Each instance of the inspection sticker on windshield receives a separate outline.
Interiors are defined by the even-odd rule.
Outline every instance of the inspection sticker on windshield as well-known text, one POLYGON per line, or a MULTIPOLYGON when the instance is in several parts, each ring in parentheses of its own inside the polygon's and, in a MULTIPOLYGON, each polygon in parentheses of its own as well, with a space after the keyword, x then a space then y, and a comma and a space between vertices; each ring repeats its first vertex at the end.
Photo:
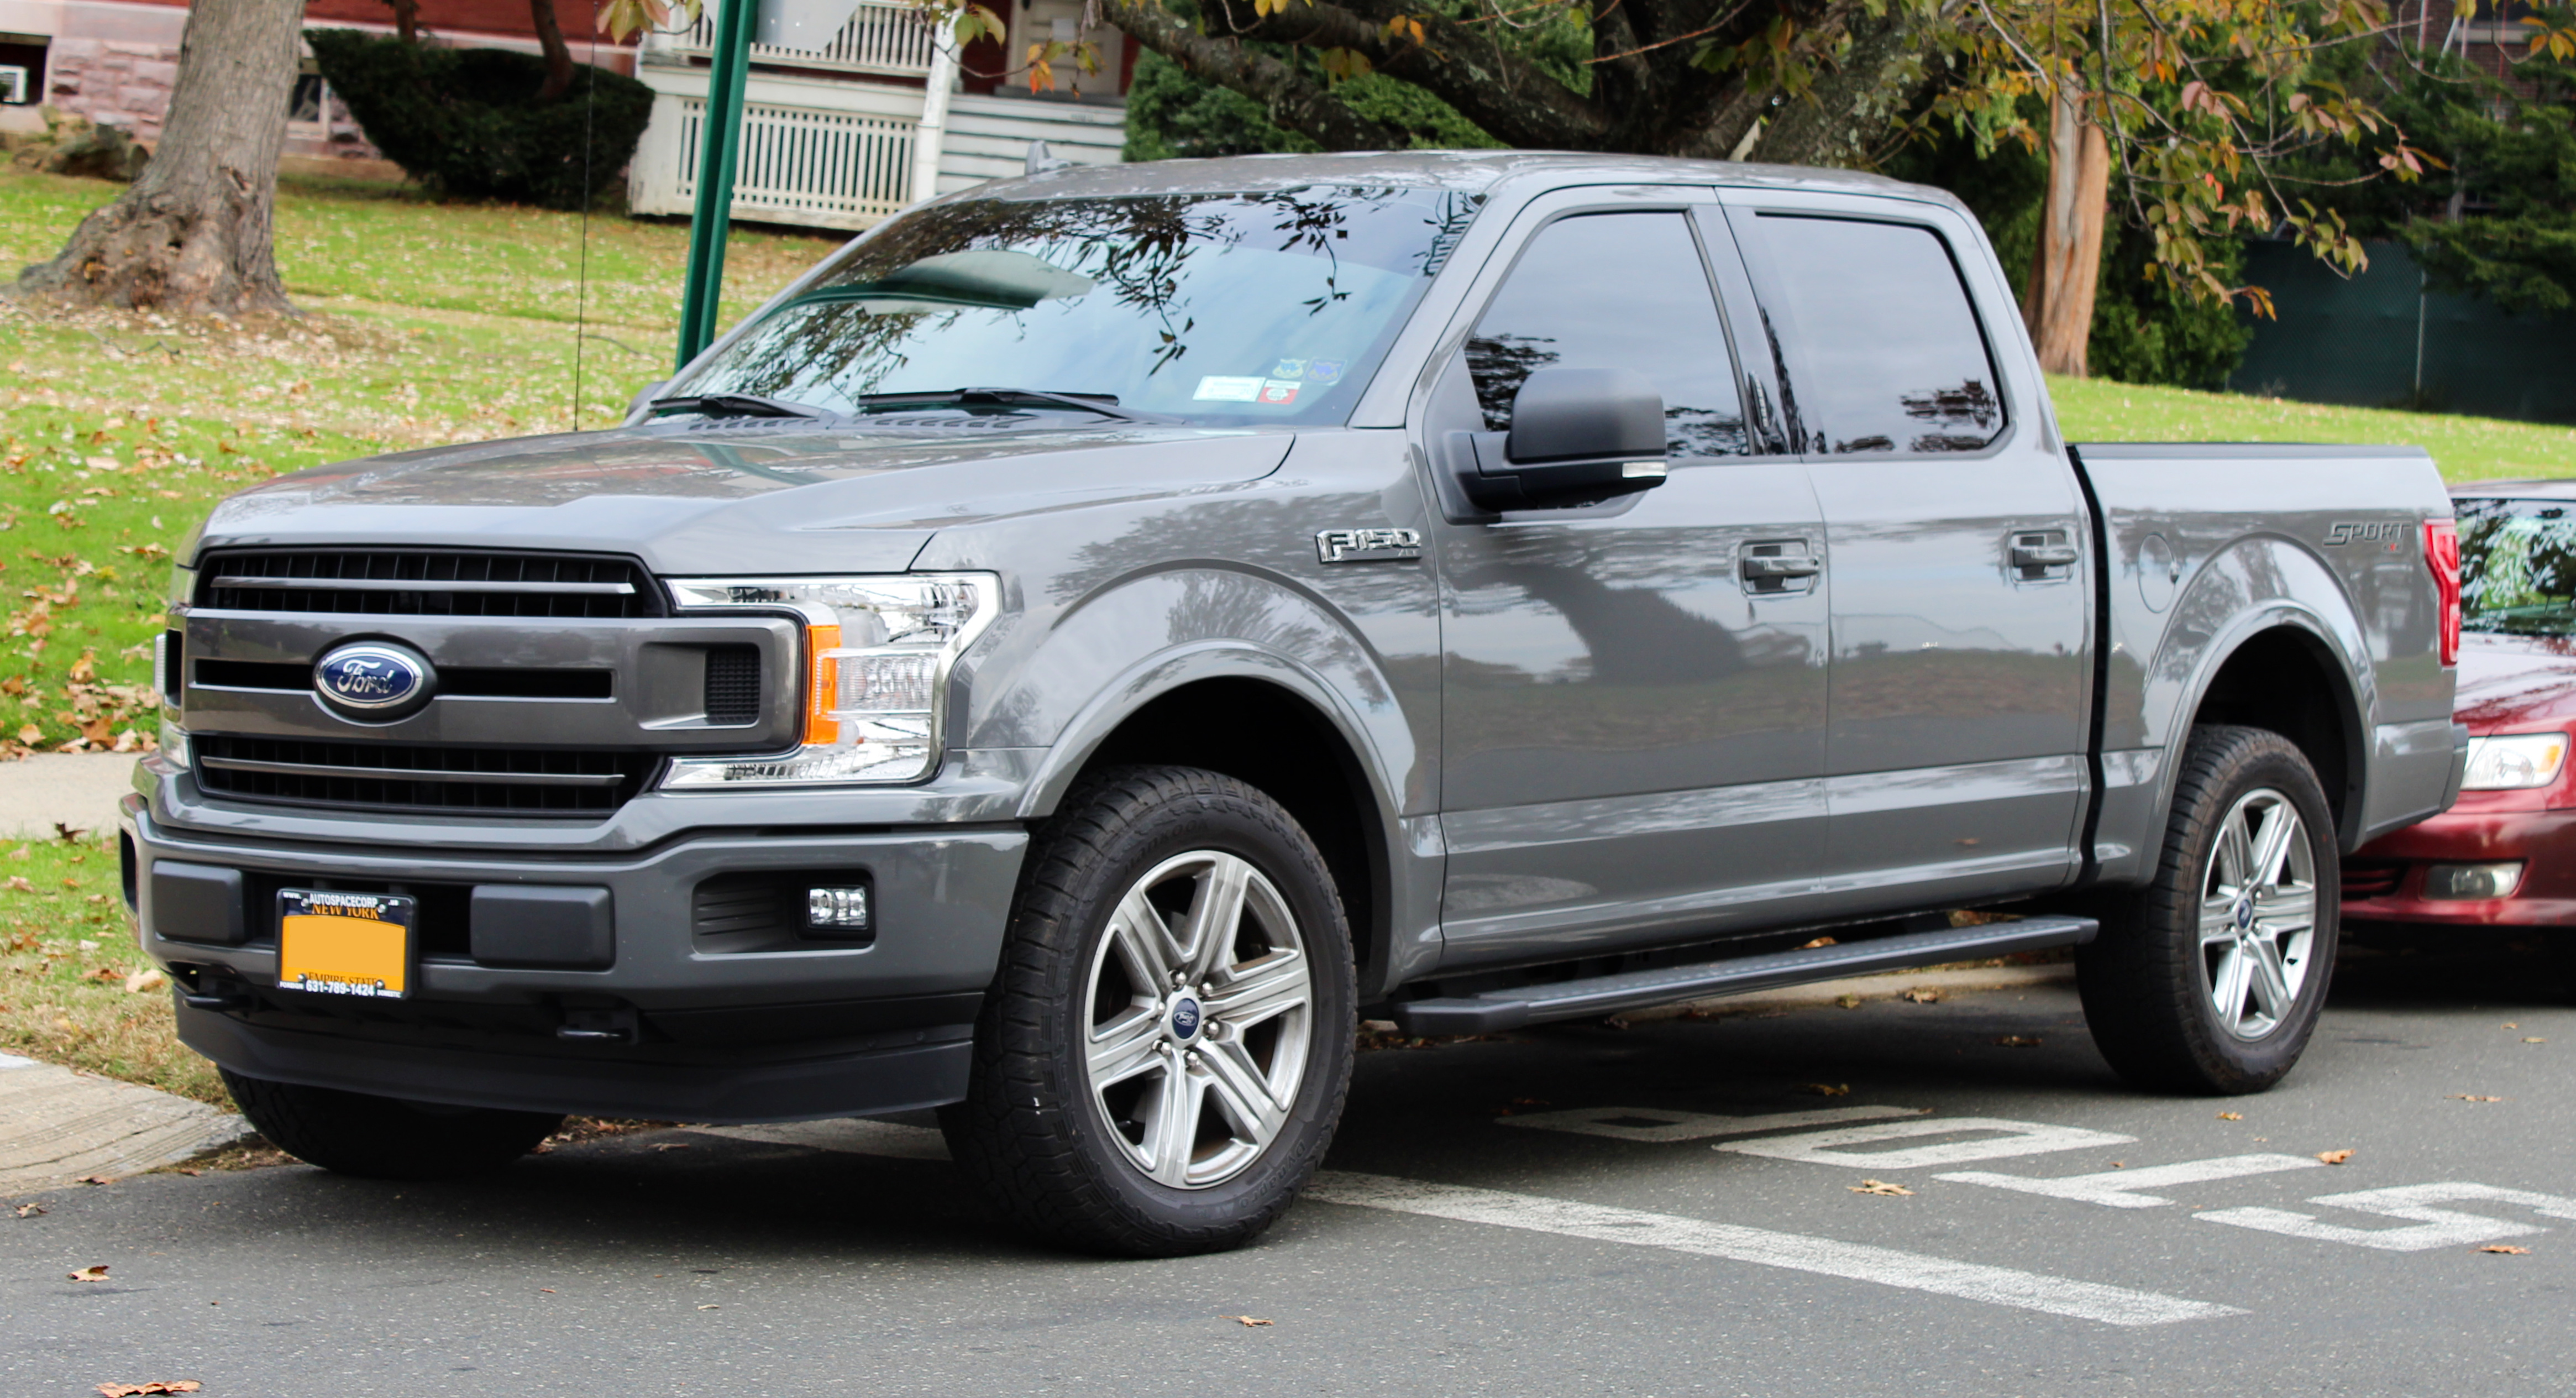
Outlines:
POLYGON ((1278 405, 1290 404, 1295 401, 1300 387, 1297 383, 1279 380, 1270 380, 1263 385, 1259 398, 1262 403, 1278 405))
POLYGON ((407 971, 412 959, 412 927, 418 900, 405 896, 284 889, 279 892, 279 988, 366 998, 405 998, 408 993, 407 971))
POLYGON ((1233 401, 1253 402, 1261 399, 1265 380, 1258 376, 1203 376, 1193 397, 1198 400, 1233 401))

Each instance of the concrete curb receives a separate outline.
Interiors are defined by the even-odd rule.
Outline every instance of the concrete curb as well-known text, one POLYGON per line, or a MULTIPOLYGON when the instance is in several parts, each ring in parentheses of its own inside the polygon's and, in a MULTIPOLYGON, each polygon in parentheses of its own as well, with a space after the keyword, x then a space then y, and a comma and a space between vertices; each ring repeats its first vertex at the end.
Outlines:
POLYGON ((0 1196, 60 1188, 93 1176, 119 1177, 173 1164, 240 1141, 254 1133, 241 1116, 166 1093, 0 1053, 0 1196))

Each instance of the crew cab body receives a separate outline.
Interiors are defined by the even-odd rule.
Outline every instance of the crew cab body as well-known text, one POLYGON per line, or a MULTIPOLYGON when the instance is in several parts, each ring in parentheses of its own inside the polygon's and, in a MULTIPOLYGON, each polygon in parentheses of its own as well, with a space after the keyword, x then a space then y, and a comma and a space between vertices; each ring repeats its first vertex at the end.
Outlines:
MULTIPOLYGON (((143 949, 179 983, 181 1036, 243 1077, 462 1106, 728 1122, 892 1112, 962 1099, 1032 844, 1092 773, 1157 762, 1224 774, 1274 798, 1314 840, 1349 923, 1359 1008, 1429 1033, 1502 1027, 1722 989, 2088 939, 2086 904, 2154 878, 2195 726, 2259 727, 2290 740, 2320 780, 2341 851, 2445 809, 2461 780, 2437 553, 2450 506, 2430 460, 2409 449, 2066 443, 1993 251, 1956 199, 1872 177, 1739 164, 1503 153, 1288 157, 1063 170, 956 195, 890 224, 1061 201, 1398 199, 1432 230, 1373 338, 1164 360, 1204 416, 950 407, 919 416, 635 417, 621 429, 404 453, 282 477, 222 504, 181 558, 168 640, 169 739, 141 763, 122 829, 143 949), (952 578, 976 597, 938 660, 918 775, 762 784, 811 742, 820 636, 791 583, 818 578, 952 578), (1641 476, 1562 499, 1514 484, 1511 406, 1536 373, 1584 365, 1651 380, 1669 440, 1641 476), (417 900, 407 996, 350 998, 280 987, 280 890, 383 894, 417 900), (397 719, 354 717, 314 693, 314 662, 369 640, 405 646, 439 673, 438 694, 397 719), (813 926, 816 890, 865 889, 865 925, 813 926), (1966 906, 2028 916, 1952 929, 1966 906)), ((692 392, 829 280, 827 263, 683 371, 669 392, 692 392)))

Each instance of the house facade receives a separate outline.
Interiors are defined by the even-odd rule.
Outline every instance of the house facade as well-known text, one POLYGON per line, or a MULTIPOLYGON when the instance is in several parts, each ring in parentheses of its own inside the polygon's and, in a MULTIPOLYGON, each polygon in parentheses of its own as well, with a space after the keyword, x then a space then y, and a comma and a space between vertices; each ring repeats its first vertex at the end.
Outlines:
MULTIPOLYGON (((1090 31, 1106 58, 1080 90, 1033 92, 1005 58, 1039 42, 1079 40, 1085 8, 1078 0, 997 0, 1009 35, 943 53, 930 17, 910 0, 859 0, 849 21, 817 49, 754 45, 734 209, 737 218, 822 228, 862 229, 918 198, 1022 171, 1031 142, 1044 140, 1055 157, 1081 163, 1114 163, 1123 149, 1123 93, 1134 62, 1134 43, 1116 30, 1090 31), (934 77, 948 96, 943 104, 930 99, 934 77)), ((0 0, 0 130, 40 130, 42 104, 125 129, 147 144, 157 140, 177 71, 187 0, 0 0)), ((578 60, 640 78, 657 93, 651 121, 629 170, 630 207, 638 214, 686 216, 693 210, 717 0, 697 20, 622 46, 597 35, 593 0, 554 0, 558 21, 578 60)), ((289 102, 287 158, 306 171, 391 172, 308 61, 289 102)), ((417 25, 425 42, 539 51, 528 0, 420 0, 417 25)), ((392 11, 382 0, 308 0, 305 26, 393 33, 392 11)))

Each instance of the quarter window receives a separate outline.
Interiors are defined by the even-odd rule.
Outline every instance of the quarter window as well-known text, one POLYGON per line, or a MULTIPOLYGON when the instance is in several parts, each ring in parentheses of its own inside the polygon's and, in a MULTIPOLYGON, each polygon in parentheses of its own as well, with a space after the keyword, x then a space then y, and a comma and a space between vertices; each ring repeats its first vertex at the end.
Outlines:
POLYGON ((1683 214, 1642 212, 1575 216, 1549 225, 1534 238, 1479 322, 1467 346, 1468 364, 1486 426, 1495 432, 1509 429, 1513 400, 1531 372, 1550 367, 1633 369, 1654 380, 1664 400, 1669 456, 1680 458, 1734 455, 1748 451, 1742 413, 1722 325, 1696 242, 1683 214))
POLYGON ((1795 381, 1791 414, 1805 451, 1843 453, 1949 453, 1981 450, 2001 433, 2005 420, 1990 356, 1955 265, 1938 235, 1920 226, 1765 214, 1756 220, 1770 272, 1764 300, 1803 371, 1795 381))

